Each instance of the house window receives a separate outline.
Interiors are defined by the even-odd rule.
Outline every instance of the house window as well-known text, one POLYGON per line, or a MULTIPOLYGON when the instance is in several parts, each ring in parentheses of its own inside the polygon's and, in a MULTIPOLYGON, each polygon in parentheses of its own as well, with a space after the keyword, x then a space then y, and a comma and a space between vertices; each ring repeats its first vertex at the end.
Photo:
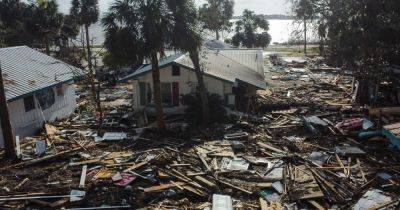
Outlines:
POLYGON ((64 90, 62 86, 63 85, 59 86, 56 88, 57 96, 63 96, 64 94, 64 90))
POLYGON ((25 112, 28 112, 36 108, 35 107, 34 99, 33 95, 29 96, 28 96, 24 98, 23 98, 25 110, 25 112))
POLYGON ((172 76, 180 76, 180 67, 176 65, 173 65, 172 68, 172 76))
POLYGON ((36 94, 36 96, 39 102, 40 108, 43 110, 50 108, 55 102, 55 95, 53 89, 48 89, 46 90, 36 94))
POLYGON ((170 105, 171 107, 172 101, 171 84, 172 83, 161 83, 161 91, 162 103, 165 104, 170 105))

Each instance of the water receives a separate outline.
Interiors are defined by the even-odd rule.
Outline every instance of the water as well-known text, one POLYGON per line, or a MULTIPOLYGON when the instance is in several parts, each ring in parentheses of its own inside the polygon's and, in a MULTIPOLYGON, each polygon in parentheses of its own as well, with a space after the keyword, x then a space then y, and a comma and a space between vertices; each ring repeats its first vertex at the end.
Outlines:
MULTIPOLYGON (((293 20, 279 20, 273 19, 275 20, 268 20, 270 25, 269 33, 272 39, 271 43, 283 43, 294 37, 300 37, 302 40, 302 34, 299 35, 294 32, 297 30, 301 30, 303 26, 295 21, 293 20)), ((100 24, 95 24, 90 27, 91 38, 94 38, 93 43, 96 45, 101 45, 104 41, 104 33, 102 28, 100 24)), ((308 35, 308 41, 312 41, 316 40, 316 32, 310 28, 308 35)), ((233 30, 231 33, 226 32, 222 33, 222 38, 231 38, 234 34, 233 30)), ((209 33, 209 38, 213 38, 214 33, 209 33)))

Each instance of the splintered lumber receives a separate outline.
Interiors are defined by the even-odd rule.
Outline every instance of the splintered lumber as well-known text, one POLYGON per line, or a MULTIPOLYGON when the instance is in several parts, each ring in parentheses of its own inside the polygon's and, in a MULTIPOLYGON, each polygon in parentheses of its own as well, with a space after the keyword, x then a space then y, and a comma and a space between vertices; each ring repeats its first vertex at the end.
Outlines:
POLYGON ((139 168, 147 164, 148 162, 146 161, 142 161, 144 162, 141 162, 130 167, 124 170, 124 172, 129 172, 139 168))
POLYGON ((188 176, 195 176, 204 175, 207 173, 202 172, 192 173, 194 172, 189 172, 185 175, 188 176))
MULTIPOLYGON (((60 152, 52 155, 49 155, 42 157, 27 161, 16 164, 10 167, 15 168, 16 168, 24 166, 27 166, 39 163, 44 161, 48 161, 49 160, 54 159, 68 155, 73 153, 76 152, 80 151, 83 148, 76 148, 69 150, 60 152)), ((94 145, 96 145, 95 143, 94 145)))
POLYGON ((170 180, 171 184, 173 184, 178 188, 182 190, 185 188, 183 188, 179 185, 175 183, 175 182, 171 180, 171 182, 170 180))
POLYGON ((313 200, 308 200, 309 203, 314 207, 319 210, 325 210, 325 208, 315 201, 313 200))
POLYGON ((372 116, 389 115, 391 116, 396 115, 400 115, 400 107, 387 107, 383 108, 370 108, 369 111, 369 115, 372 116))
POLYGON ((175 183, 166 184, 162 184, 160 185, 147 188, 145 188, 142 190, 146 193, 158 191, 167 189, 178 186, 183 186, 186 184, 183 182, 173 182, 175 183))
POLYGON ((319 198, 323 198, 324 196, 324 194, 323 193, 319 191, 320 192, 316 192, 309 194, 305 195, 299 198, 299 200, 305 200, 319 198))
POLYGON ((202 153, 201 154, 198 150, 197 153, 197 154, 199 158, 205 167, 206 169, 206 171, 211 171, 211 168, 206 161, 203 156, 202 153))
POLYGON ((202 197, 204 197, 208 195, 202 191, 198 189, 196 189, 190 186, 186 185, 183 185, 185 186, 181 186, 186 190, 202 197))
POLYGON ((45 128, 46 134, 50 136, 59 134, 61 132, 54 126, 49 124, 45 124, 45 128))
POLYGON ((249 187, 253 187, 266 188, 272 188, 272 184, 274 183, 267 182, 263 183, 251 182, 243 182, 241 185, 249 187))
POLYGON ((50 204, 50 207, 54 208, 58 206, 62 205, 69 201, 69 198, 63 198, 61 199, 56 201, 50 204))
POLYGON ((85 183, 87 170, 87 165, 85 165, 82 167, 82 171, 80 179, 79 188, 83 188, 85 187, 85 183))
POLYGON ((262 198, 261 197, 259 198, 261 210, 268 210, 268 206, 267 201, 266 201, 262 198))
POLYGON ((70 163, 69 166, 75 166, 84 165, 91 164, 95 164, 101 161, 99 158, 94 158, 96 159, 87 160, 83 161, 75 162, 70 163))
POLYGON ((281 150, 266 144, 261 142, 257 142, 258 146, 262 147, 263 148, 268 149, 275 152, 280 153, 284 153, 286 152, 281 150))
POLYGON ((252 195, 252 192, 249 191, 239 187, 233 185, 229 183, 219 179, 217 179, 219 183, 220 182, 222 184, 223 184, 231 188, 236 189, 247 194, 252 195))
POLYGON ((210 181, 200 176, 195 176, 195 179, 200 182, 207 185, 208 186, 215 189, 216 188, 218 188, 217 185, 210 181))
POLYGON ((27 182, 29 181, 29 178, 26 178, 14 188, 15 190, 18 189, 27 182))

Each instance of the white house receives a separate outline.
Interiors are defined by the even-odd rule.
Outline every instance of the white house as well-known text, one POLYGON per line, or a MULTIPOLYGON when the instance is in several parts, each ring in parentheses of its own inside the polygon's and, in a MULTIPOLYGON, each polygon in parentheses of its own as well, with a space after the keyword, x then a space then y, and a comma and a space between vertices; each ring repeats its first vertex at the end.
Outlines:
MULTIPOLYGON (((209 49, 201 51, 201 65, 204 72, 204 79, 205 85, 209 93, 214 93, 220 95, 226 105, 233 106, 237 105, 240 101, 256 95, 258 89, 266 89, 266 84, 262 65, 263 59, 261 50, 233 49, 224 49, 212 50, 209 49)), ((187 54, 177 53, 161 60, 159 64, 160 69, 161 94, 165 113, 182 113, 185 108, 181 100, 181 95, 183 95, 195 92, 197 87, 197 80, 192 62, 187 54)), ((153 89, 151 69, 151 65, 147 65, 124 78, 122 81, 133 80, 134 91, 133 96, 134 100, 133 103, 135 110, 140 110, 145 108, 151 112, 154 110, 153 101, 153 89)))
MULTIPOLYGON (((74 112, 76 106, 74 80, 74 74, 81 72, 81 70, 60 61, 26 46, 2 48, 0 48, 0 64, 2 71, 6 97, 8 104, 9 113, 14 135, 22 137, 33 135, 38 132, 45 122, 52 121, 66 117, 74 112)), ((0 128, 0 147, 4 147, 3 135, 0 128)))

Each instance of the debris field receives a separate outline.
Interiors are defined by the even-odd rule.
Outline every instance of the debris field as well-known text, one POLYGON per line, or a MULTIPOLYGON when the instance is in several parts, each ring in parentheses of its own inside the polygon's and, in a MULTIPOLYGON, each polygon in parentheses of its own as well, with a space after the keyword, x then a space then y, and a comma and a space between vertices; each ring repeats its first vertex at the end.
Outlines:
POLYGON ((351 76, 345 72, 324 65, 316 59, 308 59, 304 62, 285 62, 271 55, 272 64, 267 73, 269 89, 261 94, 246 112, 228 111, 230 116, 226 123, 210 125, 206 128, 193 126, 181 116, 167 118, 167 132, 160 133, 146 116, 131 116, 129 88, 123 84, 101 93, 105 122, 99 132, 96 126, 96 117, 91 114, 90 95, 83 91, 79 93, 78 108, 75 114, 68 119, 45 125, 40 135, 19 140, 20 160, 1 160, 0 181, 0 209, 223 209, 357 209, 399 209, 400 155, 400 141, 397 136, 400 132, 400 108, 378 108, 364 107, 352 104, 351 85, 351 76))

